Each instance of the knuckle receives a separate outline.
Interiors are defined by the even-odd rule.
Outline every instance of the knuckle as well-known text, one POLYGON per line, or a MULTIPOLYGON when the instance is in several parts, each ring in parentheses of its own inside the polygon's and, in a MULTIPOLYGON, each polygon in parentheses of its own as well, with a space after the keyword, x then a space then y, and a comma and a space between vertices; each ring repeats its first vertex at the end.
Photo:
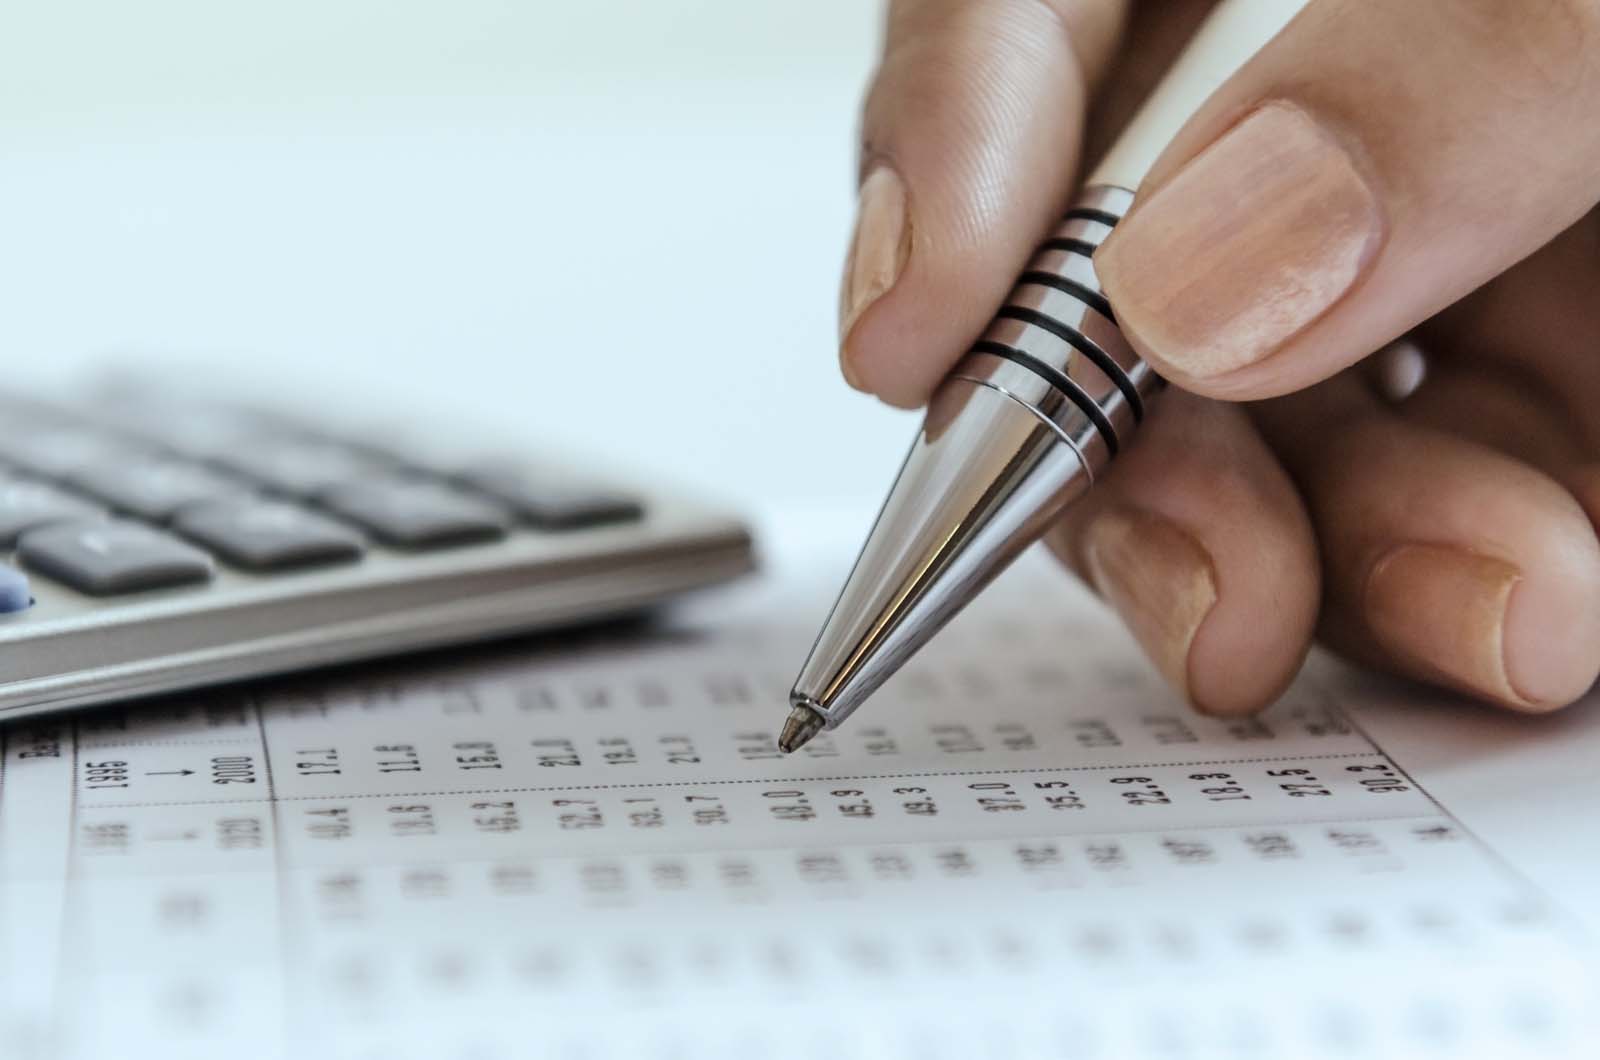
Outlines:
POLYGON ((1501 0, 1457 0, 1453 5, 1476 53, 1495 58, 1483 66, 1508 94, 1519 98, 1548 100, 1553 96, 1595 86, 1600 65, 1600 0, 1530 0, 1511 4, 1501 0))
POLYGON ((1549 14, 1559 25, 1579 33, 1585 41, 1593 41, 1600 32, 1600 0, 1542 0, 1549 9, 1549 14))

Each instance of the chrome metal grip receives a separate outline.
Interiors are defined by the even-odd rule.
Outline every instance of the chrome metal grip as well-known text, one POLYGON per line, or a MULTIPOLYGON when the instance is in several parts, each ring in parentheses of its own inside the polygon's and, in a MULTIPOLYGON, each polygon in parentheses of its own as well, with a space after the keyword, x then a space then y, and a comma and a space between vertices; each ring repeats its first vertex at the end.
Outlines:
POLYGON ((1087 189, 1035 254, 991 324, 932 396, 927 415, 863 549, 790 694, 791 711, 780 745, 792 751, 822 728, 834 729, 933 636, 959 609, 1060 518, 1127 443, 1161 382, 1125 340, 1099 284, 1091 256, 1131 204, 1134 194, 1124 188, 1102 185, 1087 189))
POLYGON ((1133 202, 1132 190, 1101 184, 1084 190, 1050 238, 1042 243, 987 330, 953 371, 951 376, 997 389, 1027 406, 1080 455, 1091 478, 1098 476, 1126 443, 1143 417, 1145 403, 1162 385, 1162 381, 1134 351, 1122 334, 1095 272, 1092 255, 1133 202))

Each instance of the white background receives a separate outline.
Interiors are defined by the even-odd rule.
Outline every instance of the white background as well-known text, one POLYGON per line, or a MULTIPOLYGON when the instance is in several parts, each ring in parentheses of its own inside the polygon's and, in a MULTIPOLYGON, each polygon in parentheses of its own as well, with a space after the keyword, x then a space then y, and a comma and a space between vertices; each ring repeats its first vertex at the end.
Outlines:
POLYGON ((856 113, 877 45, 880 11, 870 0, 641 0, 552 4, 546 0, 291 0, 247 5, 201 0, 53 0, 9 5, 0 32, 0 353, 8 379, 63 378, 112 353, 348 403, 362 412, 427 409, 636 467, 758 513, 805 505, 847 511, 858 535, 887 486, 916 422, 846 388, 837 375, 835 321, 839 267, 852 220, 856 113))

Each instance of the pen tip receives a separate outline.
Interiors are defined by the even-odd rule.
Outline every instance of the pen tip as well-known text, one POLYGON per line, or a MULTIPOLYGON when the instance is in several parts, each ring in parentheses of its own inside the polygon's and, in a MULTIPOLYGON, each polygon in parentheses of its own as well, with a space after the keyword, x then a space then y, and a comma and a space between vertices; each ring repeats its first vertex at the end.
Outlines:
POLYGON ((793 753, 808 742, 823 726, 823 718, 816 710, 804 705, 795 705, 786 719, 778 740, 778 747, 786 754, 793 753))

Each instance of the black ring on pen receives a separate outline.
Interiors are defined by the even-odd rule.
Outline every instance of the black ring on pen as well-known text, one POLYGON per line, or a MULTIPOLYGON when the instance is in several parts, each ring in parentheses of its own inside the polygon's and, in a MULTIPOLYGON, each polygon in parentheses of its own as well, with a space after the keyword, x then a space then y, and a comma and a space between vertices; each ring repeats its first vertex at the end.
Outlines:
POLYGON ((1098 245, 1084 240, 1068 237, 1054 237, 1047 240, 1040 245, 1040 250, 1057 250, 1074 253, 1091 258, 1098 245))
POLYGON ((1035 310, 1006 304, 996 314, 997 318, 1013 319, 1039 327, 1065 341, 1087 357, 1108 376, 1123 394, 1129 404, 1136 421, 1143 421, 1143 404, 1136 388, 1113 358, 1090 339, 1077 330, 1035 310))
POLYGON ((1115 317, 1108 301, 1102 293, 1069 278, 1047 271, 1027 271, 1019 277, 1018 283, 1036 284, 1051 287, 1073 296, 1086 304, 1114 324, 1115 317))
POLYGON ((1063 220, 1087 220, 1113 227, 1122 219, 1116 215, 1099 209, 1089 207, 1073 207, 1066 212, 1063 220))
POLYGON ((1015 363, 1039 376, 1067 397, 1085 413, 1104 437, 1110 457, 1117 456, 1118 440, 1109 420, 1093 398, 1068 376, 1046 363, 1022 351, 994 340, 982 339, 971 347, 972 352, 987 353, 1015 363))

